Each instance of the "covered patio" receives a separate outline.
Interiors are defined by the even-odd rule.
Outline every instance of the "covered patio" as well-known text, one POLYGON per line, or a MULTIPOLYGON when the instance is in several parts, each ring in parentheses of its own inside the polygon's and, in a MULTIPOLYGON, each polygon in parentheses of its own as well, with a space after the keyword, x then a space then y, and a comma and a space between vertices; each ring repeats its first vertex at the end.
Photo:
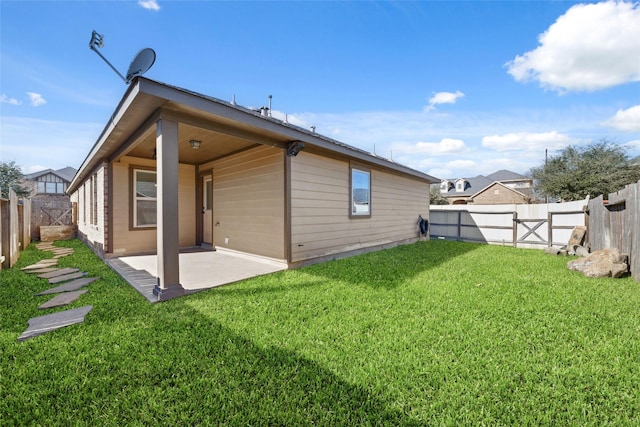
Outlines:
MULTIPOLYGON (((287 265, 267 258, 226 250, 203 250, 199 248, 182 249, 179 255, 180 277, 180 284, 187 294, 196 292, 258 276, 268 274, 287 269, 287 265)), ((104 260, 117 272, 135 289, 148 300, 153 303, 158 302, 158 297, 152 292, 158 283, 157 275, 158 259, 157 255, 140 255, 111 258, 104 260)))

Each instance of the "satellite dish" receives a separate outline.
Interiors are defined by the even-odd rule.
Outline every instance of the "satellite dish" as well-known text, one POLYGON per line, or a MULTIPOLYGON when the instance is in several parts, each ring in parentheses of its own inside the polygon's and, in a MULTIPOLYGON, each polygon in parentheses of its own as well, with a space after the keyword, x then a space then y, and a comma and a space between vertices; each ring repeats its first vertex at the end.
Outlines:
POLYGON ((103 47, 103 36, 94 30, 92 33, 92 37, 90 43, 90 49, 97 53, 112 69, 112 70, 118 74, 126 84, 129 84, 133 78, 142 75, 151 68, 155 61, 156 55, 153 49, 149 48, 145 48, 139 51, 134 58, 129 67, 126 78, 97 50, 103 47))
POLYGON ((127 72, 126 79, 127 85, 134 78, 142 75, 151 68, 155 61, 156 57, 155 51, 150 48, 144 48, 138 52, 133 60, 130 65, 127 72))

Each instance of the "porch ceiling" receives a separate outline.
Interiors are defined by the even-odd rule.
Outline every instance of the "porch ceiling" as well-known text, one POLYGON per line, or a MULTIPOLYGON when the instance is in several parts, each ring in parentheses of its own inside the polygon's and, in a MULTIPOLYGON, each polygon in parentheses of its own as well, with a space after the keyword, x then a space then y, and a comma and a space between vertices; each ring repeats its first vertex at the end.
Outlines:
MULTIPOLYGON (((245 139, 186 124, 180 123, 178 133, 179 162, 189 164, 200 164, 223 157, 229 154, 247 149, 256 145, 256 143, 245 139), (192 148, 190 144, 191 139, 201 141, 201 146, 197 149, 192 148)), ((156 142, 155 127, 153 127, 141 137, 127 154, 134 157, 152 159, 156 146, 156 142)))

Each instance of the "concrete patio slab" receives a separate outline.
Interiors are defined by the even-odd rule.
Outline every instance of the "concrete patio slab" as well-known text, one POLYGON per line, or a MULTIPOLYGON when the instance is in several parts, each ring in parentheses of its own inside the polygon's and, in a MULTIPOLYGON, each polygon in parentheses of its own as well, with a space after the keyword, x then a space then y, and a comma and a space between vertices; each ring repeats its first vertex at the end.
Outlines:
POLYGON ((90 305, 82 307, 42 316, 30 319, 28 320, 29 327, 18 339, 18 341, 23 341, 29 338, 43 334, 50 331, 78 323, 84 322, 86 314, 94 307, 90 305))
MULTIPOLYGON (((257 276, 271 273, 287 269, 287 265, 279 261, 241 253, 220 250, 214 251, 201 250, 197 251, 183 251, 179 254, 180 272, 180 283, 185 290, 190 293, 235 282, 257 276)), ((108 259, 107 263, 144 296, 151 302, 157 302, 156 298, 152 293, 154 287, 157 283, 157 255, 146 255, 144 256, 133 256, 108 259)))
POLYGON ((57 295, 48 301, 39 306, 38 309, 42 310, 62 306, 67 305, 75 301, 82 295, 89 291, 84 289, 79 291, 65 292, 57 295))
POLYGON ((41 292, 34 295, 39 296, 46 295, 56 293, 75 291, 99 279, 99 277, 89 277, 85 278, 81 278, 61 285, 41 292))

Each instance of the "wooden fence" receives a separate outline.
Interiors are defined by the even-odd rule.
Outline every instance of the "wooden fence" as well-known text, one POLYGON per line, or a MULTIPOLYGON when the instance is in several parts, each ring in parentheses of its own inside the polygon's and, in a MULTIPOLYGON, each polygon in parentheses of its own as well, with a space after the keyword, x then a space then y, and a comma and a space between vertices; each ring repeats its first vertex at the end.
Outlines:
POLYGON ((8 199, 0 199, 0 268, 10 268, 17 262, 21 250, 27 247, 31 241, 31 201, 27 199, 19 201, 17 195, 10 189, 8 199))
POLYGON ((431 206, 430 213, 430 222, 431 238, 510 245, 523 248, 541 248, 551 246, 567 246, 573 227, 585 225, 585 209, 586 201, 573 202, 560 204, 518 205, 467 205, 463 207, 459 205, 431 206))
POLYGON ((609 194, 607 200, 600 196, 590 201, 588 205, 588 235, 589 243, 591 251, 616 247, 620 252, 628 255, 631 274, 636 280, 640 281, 640 182, 628 185, 618 192, 609 194))
POLYGON ((61 196, 57 198, 53 198, 49 196, 45 199, 36 198, 32 199, 31 220, 31 240, 40 240, 40 226, 61 226, 74 224, 74 218, 73 205, 69 200, 69 196, 61 196))

